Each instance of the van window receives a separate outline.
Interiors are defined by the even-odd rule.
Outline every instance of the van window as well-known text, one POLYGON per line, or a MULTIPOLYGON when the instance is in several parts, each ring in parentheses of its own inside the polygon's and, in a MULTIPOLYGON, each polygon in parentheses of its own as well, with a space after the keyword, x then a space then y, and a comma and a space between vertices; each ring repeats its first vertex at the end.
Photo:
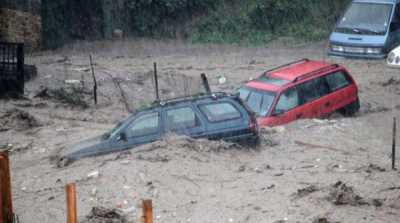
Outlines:
POLYGON ((159 129, 159 112, 154 112, 156 113, 152 113, 144 115, 133 121, 133 123, 128 126, 126 133, 128 138, 134 137, 143 136, 157 133, 159 129))
POLYGON ((344 15, 338 25, 338 31, 348 33, 376 35, 381 35, 385 34, 389 26, 390 18, 393 6, 392 4, 385 4, 362 2, 353 2, 344 15))
POLYGON ((339 71, 340 72, 336 72, 327 76, 326 75, 326 80, 331 91, 332 92, 349 85, 350 83, 349 81, 346 77, 344 73, 339 71))
POLYGON ((191 128, 195 127, 200 126, 200 122, 194 111, 189 107, 186 107, 182 108, 168 110, 166 113, 167 115, 167 125, 166 125, 168 130, 174 130, 178 129, 191 128))
POLYGON ((290 110, 298 106, 299 105, 299 101, 298 92, 296 88, 293 88, 286 90, 280 97, 278 102, 275 108, 275 111, 283 111, 285 112, 290 110))
POLYGON ((200 106, 200 110, 204 113, 207 119, 211 122, 216 122, 228 120, 241 118, 241 115, 239 111, 231 104, 226 102, 224 103, 218 103, 202 105, 200 106))

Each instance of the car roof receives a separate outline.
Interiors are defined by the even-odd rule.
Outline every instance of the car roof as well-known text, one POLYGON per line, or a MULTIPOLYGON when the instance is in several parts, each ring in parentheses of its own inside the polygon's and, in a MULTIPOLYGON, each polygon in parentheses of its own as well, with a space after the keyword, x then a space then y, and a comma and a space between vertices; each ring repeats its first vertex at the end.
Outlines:
POLYGON ((325 73, 332 70, 338 69, 339 65, 335 64, 331 64, 326 62, 306 59, 295 61, 264 72, 259 78, 248 82, 245 86, 261 90, 273 91, 275 92, 286 87, 286 86, 295 82, 299 80, 320 74, 325 73), (279 85, 264 82, 262 79, 264 77, 270 77, 287 81, 286 83, 279 85))
POLYGON ((392 4, 399 3, 400 1, 400 0, 353 0, 353 2, 362 3, 387 3, 392 4))
POLYGON ((195 95, 186 96, 175 98, 168 99, 154 102, 137 109, 133 114, 136 114, 142 112, 154 110, 163 107, 171 106, 188 103, 202 101, 202 102, 219 100, 222 99, 226 99, 236 97, 238 96, 234 95, 233 95, 222 92, 217 92, 210 94, 202 93, 195 95))

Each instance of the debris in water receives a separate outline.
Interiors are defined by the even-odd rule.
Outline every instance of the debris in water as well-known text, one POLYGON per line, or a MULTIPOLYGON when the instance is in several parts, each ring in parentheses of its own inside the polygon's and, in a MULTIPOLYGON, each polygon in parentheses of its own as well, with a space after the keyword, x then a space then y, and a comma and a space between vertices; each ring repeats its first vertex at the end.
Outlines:
POLYGON ((86 217, 86 221, 83 222, 92 223, 125 223, 128 221, 127 220, 125 216, 124 217, 122 212, 116 209, 110 209, 103 207, 93 207, 90 214, 86 217))
POLYGON ((27 112, 17 109, 13 109, 1 114, 0 112, 0 132, 4 131, 8 131, 12 129, 15 130, 20 131, 27 130, 33 128, 42 126, 41 122, 39 121, 33 116, 27 112))

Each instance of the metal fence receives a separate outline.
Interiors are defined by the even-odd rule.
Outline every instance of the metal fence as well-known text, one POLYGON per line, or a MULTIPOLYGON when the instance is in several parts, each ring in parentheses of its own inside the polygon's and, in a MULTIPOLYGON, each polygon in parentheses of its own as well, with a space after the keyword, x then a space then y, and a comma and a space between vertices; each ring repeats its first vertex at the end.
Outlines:
POLYGON ((14 94, 20 95, 24 93, 24 45, 21 43, 14 43, 0 42, 0 96, 5 95, 16 95, 14 94))

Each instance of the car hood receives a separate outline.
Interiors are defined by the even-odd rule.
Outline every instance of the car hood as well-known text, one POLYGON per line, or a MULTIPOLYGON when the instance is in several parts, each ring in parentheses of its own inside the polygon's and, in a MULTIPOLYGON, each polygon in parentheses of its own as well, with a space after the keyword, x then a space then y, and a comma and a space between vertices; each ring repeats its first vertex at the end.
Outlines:
POLYGON ((80 142, 73 145, 63 150, 61 154, 59 155, 62 157, 66 157, 69 159, 74 159, 72 160, 78 159, 85 156, 90 156, 92 153, 99 152, 104 148, 105 142, 107 142, 107 140, 103 140, 101 136, 97 136, 80 142))
POLYGON ((333 32, 330 37, 330 42, 339 44, 344 45, 363 46, 380 47, 384 46, 384 45, 386 41, 386 35, 367 35, 351 34, 343 33, 333 32))

